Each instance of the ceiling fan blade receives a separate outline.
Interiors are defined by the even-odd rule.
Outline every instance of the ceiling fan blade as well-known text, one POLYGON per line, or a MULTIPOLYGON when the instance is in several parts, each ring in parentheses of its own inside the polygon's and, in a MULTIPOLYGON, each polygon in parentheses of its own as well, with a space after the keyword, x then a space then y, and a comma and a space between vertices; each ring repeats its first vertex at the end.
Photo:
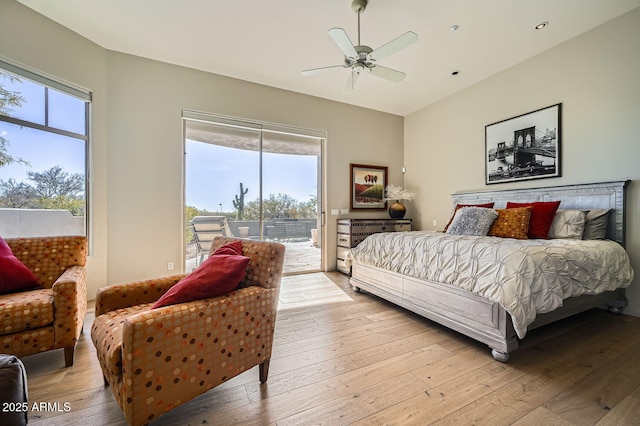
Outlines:
POLYGON ((343 92, 348 92, 352 91, 355 87, 356 82, 360 74, 357 72, 351 72, 349 76, 346 84, 344 88, 343 92))
POLYGON ((358 54, 355 49, 353 45, 345 31, 341 28, 333 28, 328 31, 330 36, 336 44, 345 55, 350 58, 357 58, 358 54))
POLYGON ((370 68, 370 73, 376 76, 396 83, 401 81, 405 78, 406 74, 402 72, 385 67, 378 65, 370 68))
POLYGON ((389 56, 410 45, 414 43, 418 40, 417 34, 411 31, 409 31, 380 47, 375 50, 368 55, 369 59, 377 61, 385 57, 389 56))
POLYGON ((340 68, 345 68, 348 66, 344 65, 334 65, 336 66, 331 66, 312 69, 305 70, 300 73, 304 76, 305 76, 318 74, 329 70, 340 68))

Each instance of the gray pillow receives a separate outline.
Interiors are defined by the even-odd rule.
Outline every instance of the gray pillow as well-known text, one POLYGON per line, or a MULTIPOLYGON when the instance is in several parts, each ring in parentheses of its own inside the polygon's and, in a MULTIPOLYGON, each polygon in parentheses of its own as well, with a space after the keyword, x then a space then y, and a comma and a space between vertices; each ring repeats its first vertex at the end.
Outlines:
POLYGON ((498 213, 494 210, 489 208, 475 207, 462 207, 456 212, 454 217, 446 232, 448 234, 482 236, 486 236, 492 224, 498 216, 498 213))
POLYGON ((606 239, 608 220, 610 209, 595 209, 587 211, 585 227, 582 238, 584 240, 597 240, 606 239))

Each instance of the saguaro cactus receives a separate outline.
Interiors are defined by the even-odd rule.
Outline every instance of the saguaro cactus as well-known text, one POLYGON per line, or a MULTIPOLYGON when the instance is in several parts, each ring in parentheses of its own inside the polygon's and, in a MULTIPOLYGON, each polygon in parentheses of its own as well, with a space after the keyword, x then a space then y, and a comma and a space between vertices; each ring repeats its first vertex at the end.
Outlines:
POLYGON ((236 210, 237 210, 236 215, 236 220, 242 220, 243 216, 244 208, 244 197, 247 192, 248 192, 248 188, 244 189, 243 184, 244 183, 240 183, 240 191, 239 195, 235 195, 235 199, 233 201, 233 205, 236 210))

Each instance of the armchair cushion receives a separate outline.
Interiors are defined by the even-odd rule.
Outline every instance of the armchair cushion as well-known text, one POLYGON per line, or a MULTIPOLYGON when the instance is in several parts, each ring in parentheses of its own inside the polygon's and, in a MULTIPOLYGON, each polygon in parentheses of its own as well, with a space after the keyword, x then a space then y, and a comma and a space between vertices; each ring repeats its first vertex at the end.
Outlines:
POLYGON ((0 335, 12 334, 17 332, 39 328, 53 323, 54 317, 53 290, 49 289, 40 289, 31 291, 0 295, 0 318, 1 320, 0 335))
POLYGON ((128 317, 151 309, 151 303, 145 303, 107 312, 106 314, 96 317, 92 326, 92 337, 100 349, 97 353, 100 364, 106 368, 111 375, 118 376, 122 374, 122 324, 128 317))
POLYGON ((242 256, 242 248, 240 240, 224 246, 218 249, 194 271, 168 290, 165 294, 152 305, 153 309, 169 305, 187 302, 219 296, 230 292, 236 289, 241 280, 245 277, 247 266, 250 261, 249 257, 242 256))
POLYGON ((11 249, 4 239, 0 236, 0 294, 36 288, 39 287, 38 281, 34 275, 13 253, 11 249))

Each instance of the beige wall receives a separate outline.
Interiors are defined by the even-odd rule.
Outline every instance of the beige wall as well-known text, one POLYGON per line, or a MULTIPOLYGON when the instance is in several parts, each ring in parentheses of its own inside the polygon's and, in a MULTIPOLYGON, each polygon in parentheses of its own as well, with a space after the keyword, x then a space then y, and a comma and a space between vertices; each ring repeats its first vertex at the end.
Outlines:
MULTIPOLYGON (((105 50, 12 0, 0 0, 0 55, 93 91, 92 149, 93 175, 91 186, 92 251, 89 262, 90 298, 100 286, 169 274, 165 263, 172 260, 179 264, 182 257, 182 147, 181 110, 185 108, 326 131, 328 135, 325 151, 325 207, 344 208, 349 206, 349 162, 389 166, 389 182, 401 185, 403 118, 361 108, 105 50)), ((335 268, 335 217, 327 216, 325 246, 328 270, 335 268)), ((385 212, 367 215, 385 218, 385 212)))
MULTIPOLYGON (((349 162, 389 165, 391 181, 401 184, 403 121, 400 117, 216 75, 114 52, 108 52, 109 127, 108 162, 110 167, 108 194, 109 244, 109 281, 113 283, 167 273, 166 262, 173 259, 178 264, 182 254, 181 214, 182 166, 182 145, 181 112, 184 108, 326 131, 328 135, 325 156, 326 206, 331 207, 349 207, 349 162)), ((335 268, 335 217, 327 216, 327 236, 325 245, 329 269, 335 268)))
POLYGON ((630 303, 627 313, 640 316, 640 172, 640 48, 640 8, 439 102, 405 118, 405 186, 419 189, 415 204, 419 212, 414 217, 420 229, 433 229, 432 221, 437 220, 440 230, 449 217, 452 204, 450 194, 457 191, 484 189, 484 129, 485 125, 557 103, 562 102, 562 177, 510 184, 492 185, 491 189, 583 183, 629 179, 633 180, 627 190, 627 249, 636 273, 636 279, 627 293, 630 303))

